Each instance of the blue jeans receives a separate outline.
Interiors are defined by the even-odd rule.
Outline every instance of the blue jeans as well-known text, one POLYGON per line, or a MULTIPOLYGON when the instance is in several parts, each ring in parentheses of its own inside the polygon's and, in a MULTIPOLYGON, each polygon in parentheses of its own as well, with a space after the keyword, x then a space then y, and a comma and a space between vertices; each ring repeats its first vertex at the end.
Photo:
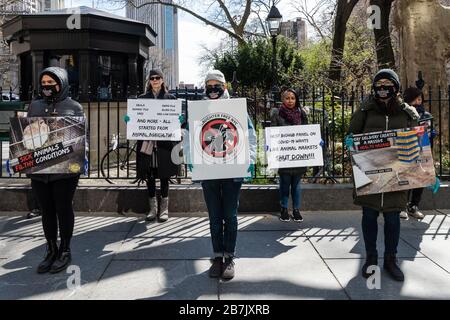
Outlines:
POLYGON ((296 175, 280 174, 280 183, 279 187, 280 197, 280 204, 282 208, 288 208, 289 198, 290 192, 292 196, 293 208, 296 209, 300 209, 301 199, 301 175, 296 175))
MULTIPOLYGON (((376 246, 378 230, 377 219, 379 215, 379 212, 371 208, 363 207, 362 228, 366 251, 368 255, 378 255, 376 246)), ((384 213, 384 226, 385 248, 385 255, 396 255, 400 234, 400 212, 388 212, 384 213)))
POLYGON ((235 252, 238 225, 237 214, 239 204, 240 190, 243 182, 238 182, 231 179, 221 179, 217 180, 211 180, 203 181, 202 185, 204 196, 208 211, 210 222, 210 230, 213 248, 215 257, 230 256, 234 256, 235 252))

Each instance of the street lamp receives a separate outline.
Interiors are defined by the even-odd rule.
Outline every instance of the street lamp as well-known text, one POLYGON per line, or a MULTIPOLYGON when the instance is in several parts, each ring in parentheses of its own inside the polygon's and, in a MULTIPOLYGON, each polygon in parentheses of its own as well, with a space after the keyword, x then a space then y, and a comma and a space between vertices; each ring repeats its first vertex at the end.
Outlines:
POLYGON ((280 33, 281 27, 282 16, 276 6, 273 4, 269 13, 266 19, 267 26, 270 34, 272 38, 272 76, 273 78, 272 83, 273 87, 272 90, 275 99, 275 94, 278 93, 277 82, 276 55, 276 45, 277 37, 280 33))

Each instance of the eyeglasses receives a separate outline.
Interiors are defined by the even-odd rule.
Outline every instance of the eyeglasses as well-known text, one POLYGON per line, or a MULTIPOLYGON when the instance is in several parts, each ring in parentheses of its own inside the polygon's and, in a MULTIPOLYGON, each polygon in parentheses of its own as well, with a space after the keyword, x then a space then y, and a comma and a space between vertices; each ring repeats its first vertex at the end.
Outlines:
POLYGON ((206 88, 209 89, 219 89, 223 88, 223 85, 221 84, 217 84, 213 85, 207 85, 206 88))
POLYGON ((160 80, 162 78, 159 76, 156 76, 148 78, 150 79, 150 81, 160 80))

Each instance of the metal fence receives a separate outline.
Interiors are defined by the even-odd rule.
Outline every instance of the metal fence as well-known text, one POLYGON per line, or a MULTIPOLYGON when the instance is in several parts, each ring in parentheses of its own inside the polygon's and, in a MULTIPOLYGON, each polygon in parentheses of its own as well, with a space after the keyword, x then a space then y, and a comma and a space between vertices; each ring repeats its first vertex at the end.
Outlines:
MULTIPOLYGON (((87 118, 87 128, 90 139, 89 165, 87 179, 105 179, 112 183, 119 179, 126 179, 132 182, 136 180, 136 142, 126 140, 126 129, 123 117, 126 112, 126 100, 125 96, 111 94, 103 96, 89 92, 84 93, 77 89, 77 97, 85 96, 81 99, 87 118)), ((302 104, 307 110, 309 122, 320 124, 324 146, 324 167, 309 168, 305 177, 312 182, 349 182, 352 174, 350 162, 344 147, 344 141, 352 113, 357 109, 370 92, 361 88, 338 92, 332 92, 324 88, 305 87, 297 90, 302 104)), ((450 120, 443 114, 449 114, 450 108, 450 86, 444 90, 440 87, 435 92, 429 87, 424 103, 426 109, 435 115, 435 125, 439 134, 434 140, 433 150, 437 174, 443 179, 448 179, 450 175, 449 134, 450 120)), ((254 179, 258 182, 263 183, 268 182, 275 177, 275 173, 267 171, 264 162, 264 153, 263 132, 265 127, 270 125, 270 109, 281 103, 271 98, 271 93, 262 93, 256 89, 250 90, 241 90, 239 94, 235 93, 235 97, 243 97, 247 99, 248 112, 257 130, 259 159, 255 166, 254 179)), ((185 100, 183 104, 183 112, 186 113, 188 100, 198 100, 204 98, 203 89, 194 89, 176 89, 171 91, 177 98, 185 100)), ((9 177, 5 169, 5 162, 8 157, 8 140, 4 131, 0 151, 1 164, 0 177, 5 178, 9 177)), ((182 165, 178 175, 173 181, 179 182, 183 179, 191 179, 186 165, 182 165)), ((126 96, 137 97, 129 92, 136 92, 139 96, 139 90, 132 91, 128 88, 126 96)), ((108 88, 108 92, 124 92, 119 88, 108 88)), ((0 109, 0 117, 8 108, 0 109)), ((29 97, 33 97, 33 92, 29 90, 29 97)), ((5 91, 7 95, 11 96, 10 92, 5 91)), ((25 101, 26 106, 30 101, 25 101)))

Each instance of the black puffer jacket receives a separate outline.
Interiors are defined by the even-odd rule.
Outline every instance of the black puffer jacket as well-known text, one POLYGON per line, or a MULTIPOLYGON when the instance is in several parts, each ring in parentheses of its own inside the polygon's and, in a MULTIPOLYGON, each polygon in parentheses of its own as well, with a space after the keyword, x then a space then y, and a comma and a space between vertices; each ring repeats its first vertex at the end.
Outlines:
MULTIPOLYGON (((143 141, 138 141, 137 146, 137 174, 138 178, 145 179, 149 176, 156 178, 169 178, 178 174, 179 166, 173 163, 171 158, 172 150, 179 142, 171 141, 156 141, 157 150, 155 154, 149 155, 140 152, 143 141), (152 170, 151 166, 153 161, 153 157, 156 153, 157 165, 157 170, 152 170)), ((156 99, 177 99, 172 95, 166 92, 165 94, 161 92, 156 99)), ((153 92, 150 91, 145 94, 138 97, 140 99, 155 99, 153 92)))
MULTIPOLYGON (((39 78, 39 84, 44 75, 48 75, 56 81, 60 87, 60 91, 53 99, 49 99, 46 97, 40 96, 31 102, 28 109, 27 117, 41 117, 56 116, 60 117, 69 116, 85 116, 81 105, 69 97, 69 90, 70 90, 67 72, 64 69, 56 67, 49 67, 42 71, 39 78)), ((79 176, 79 174, 31 174, 27 175, 32 179, 46 183, 53 181, 75 177, 79 176)))

